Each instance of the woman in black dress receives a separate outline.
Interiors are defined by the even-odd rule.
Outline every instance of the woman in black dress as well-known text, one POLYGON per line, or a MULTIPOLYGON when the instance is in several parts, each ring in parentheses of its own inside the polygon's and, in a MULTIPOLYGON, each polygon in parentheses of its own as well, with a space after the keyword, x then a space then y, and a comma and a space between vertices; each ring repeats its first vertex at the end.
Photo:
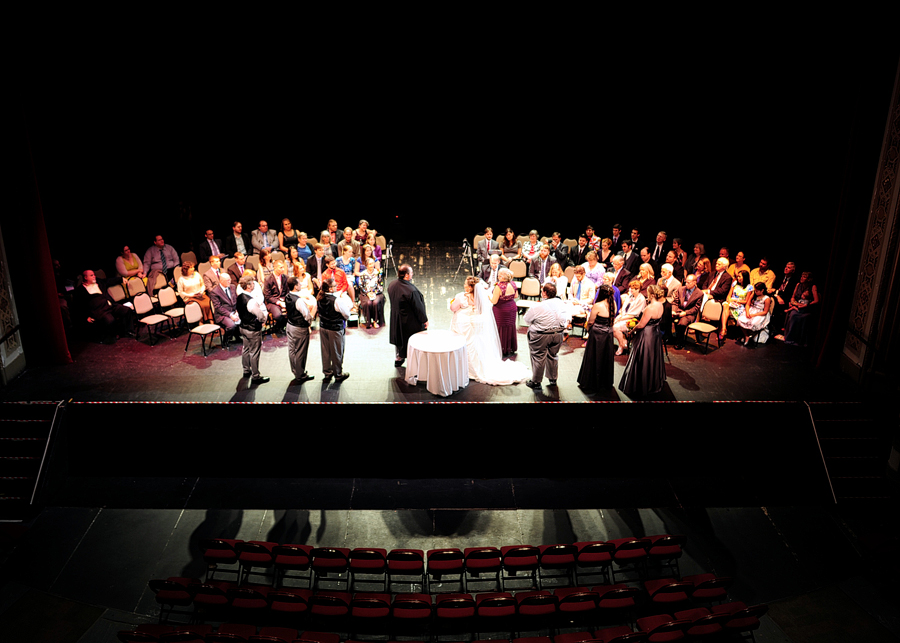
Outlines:
POLYGON ((609 285, 604 284, 599 287, 596 302, 592 307, 586 329, 589 334, 580 371, 577 380, 580 387, 587 390, 601 390, 611 388, 613 384, 613 366, 615 350, 612 332, 611 321, 617 314, 613 290, 609 285))
POLYGON ((626 367, 618 388, 631 398, 647 396, 661 392, 666 379, 662 340, 658 327, 663 313, 663 303, 666 295, 665 290, 657 285, 653 285, 648 288, 648 297, 649 303, 643 312, 640 320, 634 330, 634 337, 631 344, 631 352, 626 367))

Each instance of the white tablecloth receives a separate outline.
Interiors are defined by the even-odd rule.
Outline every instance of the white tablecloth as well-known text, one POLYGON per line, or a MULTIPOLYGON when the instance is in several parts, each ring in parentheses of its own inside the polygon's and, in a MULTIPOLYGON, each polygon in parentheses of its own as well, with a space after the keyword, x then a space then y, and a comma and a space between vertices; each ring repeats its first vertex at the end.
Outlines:
POLYGON ((459 389, 467 386, 469 382, 466 344, 465 337, 446 330, 426 330, 411 336, 408 343, 406 377, 408 383, 413 386, 420 380, 427 381, 427 391, 445 397, 459 389))

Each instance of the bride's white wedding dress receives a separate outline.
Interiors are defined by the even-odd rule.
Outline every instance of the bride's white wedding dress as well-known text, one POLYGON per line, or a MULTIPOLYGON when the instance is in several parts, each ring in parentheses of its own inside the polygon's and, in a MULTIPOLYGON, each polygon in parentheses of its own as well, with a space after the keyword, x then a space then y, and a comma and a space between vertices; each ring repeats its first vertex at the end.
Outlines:
POLYGON ((482 383, 493 385, 509 385, 524 381, 531 376, 530 367, 511 360, 503 361, 497 327, 488 293, 480 283, 475 288, 475 306, 470 305, 465 292, 457 294, 455 301, 463 306, 453 313, 450 330, 466 337, 469 378, 482 383))

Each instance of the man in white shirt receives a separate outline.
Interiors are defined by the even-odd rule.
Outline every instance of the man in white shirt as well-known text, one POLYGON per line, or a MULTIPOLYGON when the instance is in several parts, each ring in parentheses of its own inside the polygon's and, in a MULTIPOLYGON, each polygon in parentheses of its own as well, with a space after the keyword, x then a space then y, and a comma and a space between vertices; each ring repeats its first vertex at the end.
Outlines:
POLYGON ((524 322, 529 325, 528 338, 533 375, 532 379, 527 381, 526 385, 534 389, 540 389, 545 370, 551 386, 555 386, 558 373, 558 352, 564 340, 564 332, 571 319, 571 307, 557 297, 555 283, 549 282, 542 286, 542 301, 528 309, 524 317, 524 322))
POLYGON ((251 377, 251 384, 260 384, 268 382, 269 378, 261 375, 259 371, 259 364, 262 341, 262 325, 267 318, 267 311, 253 293, 260 288, 252 271, 247 270, 240 280, 240 287, 242 291, 237 298, 237 310, 240 320, 240 331, 242 339, 242 364, 244 377, 251 377))
POLYGON ((290 277, 287 282, 289 292, 285 298, 287 323, 286 331, 289 341, 289 347, 288 352, 291 369, 297 384, 302 384, 307 381, 313 380, 314 376, 307 373, 306 368, 309 344, 311 322, 315 315, 317 306, 316 301, 309 293, 300 294, 301 283, 296 277, 290 277))

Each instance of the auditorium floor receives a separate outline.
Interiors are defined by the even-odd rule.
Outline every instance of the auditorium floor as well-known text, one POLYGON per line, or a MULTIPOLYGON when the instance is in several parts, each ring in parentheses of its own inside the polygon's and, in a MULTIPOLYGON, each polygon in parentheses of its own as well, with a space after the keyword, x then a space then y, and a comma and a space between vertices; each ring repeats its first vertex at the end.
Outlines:
MULTIPOLYGON (((144 333, 139 341, 125 338, 110 346, 73 340, 69 346, 75 363, 64 366, 34 366, 0 392, 0 401, 63 399, 102 401, 304 402, 352 403, 369 402, 431 402, 628 401, 618 388, 589 395, 578 387, 576 380, 584 351, 580 337, 570 337, 560 352, 558 387, 550 387, 545 378, 543 390, 535 391, 522 384, 497 388, 475 382, 444 399, 427 392, 425 384, 411 385, 404 380, 405 369, 393 367, 394 353, 387 326, 377 329, 351 328, 347 332, 344 369, 351 377, 342 383, 323 383, 317 333, 313 331, 307 370, 317 378, 301 386, 293 385, 287 354, 287 339, 283 334, 264 338, 260 370, 272 380, 262 386, 251 386, 242 377, 240 346, 225 351, 217 346, 204 359, 198 339, 193 339, 187 353, 185 333, 150 346, 144 333)), ((774 341, 752 350, 729 342, 708 354, 693 344, 680 351, 670 348, 666 367, 667 387, 654 401, 716 401, 725 400, 808 401, 859 400, 861 392, 842 378, 812 369, 806 350, 774 341)), ((415 266, 414 282, 424 295, 432 329, 449 328, 451 316, 447 301, 463 288, 464 274, 455 272, 459 262, 458 249, 421 246, 398 249, 398 257, 415 266)), ((517 360, 530 364, 525 325, 520 325, 517 360)), ((616 357, 614 380, 617 384, 626 364, 627 356, 616 357)))

